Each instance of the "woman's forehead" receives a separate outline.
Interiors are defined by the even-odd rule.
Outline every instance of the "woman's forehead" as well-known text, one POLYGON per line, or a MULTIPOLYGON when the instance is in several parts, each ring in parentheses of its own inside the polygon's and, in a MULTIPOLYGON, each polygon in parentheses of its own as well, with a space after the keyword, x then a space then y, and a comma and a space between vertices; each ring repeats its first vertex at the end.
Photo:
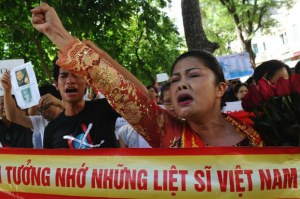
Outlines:
POLYGON ((249 89, 244 85, 243 85, 238 89, 240 90, 245 89, 249 89))
POLYGON ((205 70, 208 68, 205 66, 201 65, 189 64, 191 65, 185 64, 187 65, 181 65, 180 67, 180 65, 176 68, 175 66, 173 72, 171 75, 177 75, 181 73, 188 73, 195 70, 205 70))
POLYGON ((207 68, 207 67, 203 61, 199 58, 191 57, 187 57, 185 58, 184 58, 176 63, 174 67, 173 72, 173 74, 175 70, 178 71, 184 69, 182 70, 187 70, 187 69, 195 67, 198 68, 205 68, 203 67, 207 68))

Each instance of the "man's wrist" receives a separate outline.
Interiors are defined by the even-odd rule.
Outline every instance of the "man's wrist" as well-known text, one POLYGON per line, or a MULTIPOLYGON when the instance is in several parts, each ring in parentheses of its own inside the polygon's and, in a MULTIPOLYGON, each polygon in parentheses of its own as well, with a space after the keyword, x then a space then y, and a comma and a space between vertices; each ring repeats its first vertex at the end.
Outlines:
POLYGON ((67 46, 71 43, 72 43, 74 39, 72 35, 63 28, 65 27, 61 27, 61 28, 56 29, 52 32, 46 33, 47 37, 60 49, 61 49, 67 46))

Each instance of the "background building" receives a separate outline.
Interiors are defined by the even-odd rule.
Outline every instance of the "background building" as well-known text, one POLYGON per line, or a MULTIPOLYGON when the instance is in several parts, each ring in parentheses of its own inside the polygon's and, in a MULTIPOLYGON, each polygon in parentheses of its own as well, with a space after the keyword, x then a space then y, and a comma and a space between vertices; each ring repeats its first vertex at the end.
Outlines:
POLYGON ((290 9, 284 9, 272 10, 272 17, 278 20, 278 25, 270 30, 268 33, 263 33, 263 29, 257 34, 254 37, 252 41, 252 48, 256 55, 256 64, 260 64, 261 62, 266 61, 272 59, 277 59, 282 61, 289 65, 290 67, 294 67, 296 63, 300 60, 300 19, 300 0, 296 0, 294 6, 290 9))

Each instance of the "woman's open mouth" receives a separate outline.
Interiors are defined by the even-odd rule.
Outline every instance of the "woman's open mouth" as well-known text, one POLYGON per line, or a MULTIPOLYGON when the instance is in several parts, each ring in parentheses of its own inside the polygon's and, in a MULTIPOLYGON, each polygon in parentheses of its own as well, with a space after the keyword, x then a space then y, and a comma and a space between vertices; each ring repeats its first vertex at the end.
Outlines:
POLYGON ((186 106, 190 104, 193 100, 193 97, 191 95, 187 94, 181 94, 177 97, 177 101, 180 107, 181 106, 186 106))

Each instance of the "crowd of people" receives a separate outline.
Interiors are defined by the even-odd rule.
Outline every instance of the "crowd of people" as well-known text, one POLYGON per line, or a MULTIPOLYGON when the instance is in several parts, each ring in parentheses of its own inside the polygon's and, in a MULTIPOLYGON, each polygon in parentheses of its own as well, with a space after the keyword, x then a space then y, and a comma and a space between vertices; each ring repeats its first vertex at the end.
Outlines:
POLYGON ((225 80, 221 65, 213 54, 200 50, 191 50, 180 55, 174 62, 172 66, 170 80, 159 89, 153 85, 146 87, 134 76, 105 52, 89 41, 81 41, 74 37, 65 29, 53 8, 46 4, 42 4, 32 10, 32 23, 35 29, 44 34, 59 48, 58 59, 54 65, 54 86, 43 93, 39 104, 35 107, 30 108, 27 113, 18 108, 11 92, 10 73, 5 73, 1 79, 4 95, 1 99, 0 107, 2 118, 0 125, 1 130, 0 135, 2 146, 19 147, 50 148, 73 148, 77 149, 94 148, 115 148, 119 147, 142 148, 154 147, 167 148, 193 148, 209 146, 247 146, 260 147, 265 146, 264 141, 257 130, 252 125, 240 118, 221 112, 226 102, 242 100, 248 92, 249 86, 257 83, 261 78, 265 78, 271 84, 275 84, 277 80, 281 78, 288 79, 293 72, 286 64, 277 60, 271 60, 263 63, 256 68, 253 75, 247 82, 243 83, 238 79, 225 80))

